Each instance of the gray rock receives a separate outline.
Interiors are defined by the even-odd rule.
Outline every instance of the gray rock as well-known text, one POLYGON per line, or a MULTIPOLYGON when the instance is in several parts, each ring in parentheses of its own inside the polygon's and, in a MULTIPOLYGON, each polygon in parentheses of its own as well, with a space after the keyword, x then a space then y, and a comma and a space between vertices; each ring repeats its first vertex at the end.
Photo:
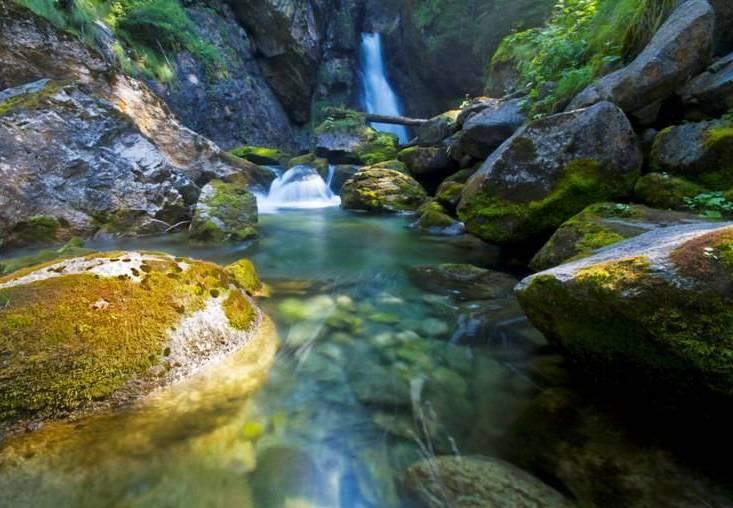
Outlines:
POLYGON ((345 209, 378 213, 391 213, 416 211, 427 198, 427 194, 421 185, 411 177, 398 171, 384 168, 366 167, 360 170, 344 184, 341 194, 342 201, 341 206, 345 209))
POLYGON ((440 144, 446 138, 453 134, 458 128, 457 118, 460 114, 459 110, 452 110, 432 118, 417 128, 416 135, 416 141, 419 146, 432 146, 440 144))
POLYGON ((459 159, 466 154, 476 159, 482 160, 489 156, 497 147, 507 139, 522 125, 526 122, 526 116, 521 112, 521 99, 513 99, 513 100, 497 102, 493 107, 488 107, 469 117, 465 122, 459 134, 458 140, 451 148, 453 157, 459 159))
POLYGON ((449 159, 445 146, 439 146, 426 147, 420 146, 413 146, 400 151, 398 155, 398 160, 404 163, 413 176, 424 176, 438 174, 450 174, 454 167, 453 162, 449 159))
POLYGON ((631 192, 642 163, 642 154, 632 127, 623 112, 616 106, 608 102, 602 102, 591 107, 551 116, 528 124, 498 148, 468 181, 457 209, 459 218, 465 223, 467 231, 489 242, 512 243, 530 240, 549 234, 563 222, 593 202, 621 197, 631 192))
POLYGON ((657 101, 671 96, 677 88, 704 69, 708 64, 713 52, 714 12, 707 0, 687 0, 675 9, 639 56, 630 65, 603 77, 588 87, 570 102, 568 110, 580 108, 602 101, 613 101, 626 112, 635 112, 657 101))
POLYGON ((187 217, 199 191, 182 170, 169 162, 159 147, 142 133, 128 117, 121 115, 110 103, 78 86, 52 81, 45 81, 4 92, 5 99, 0 104, 0 170, 4 176, 0 185, 0 235, 13 237, 12 231, 33 217, 44 216, 59 221, 59 235, 89 235, 102 226, 117 232, 149 233, 163 230, 187 217))
POLYGON ((733 52, 715 62, 704 72, 690 81, 678 91, 686 107, 700 109, 706 114, 713 116, 723 115, 733 108, 733 52))
POLYGON ((654 172, 664 172, 685 177, 714 190, 726 190, 733 186, 733 129, 729 121, 707 121, 709 122, 689 123, 664 129, 655 137, 650 156, 650 166, 654 172))
POLYGON ((403 472, 399 480, 404 492, 420 506, 432 508, 568 508, 574 505, 561 494, 528 473, 500 459, 477 456, 452 457, 440 456, 416 463, 403 472))

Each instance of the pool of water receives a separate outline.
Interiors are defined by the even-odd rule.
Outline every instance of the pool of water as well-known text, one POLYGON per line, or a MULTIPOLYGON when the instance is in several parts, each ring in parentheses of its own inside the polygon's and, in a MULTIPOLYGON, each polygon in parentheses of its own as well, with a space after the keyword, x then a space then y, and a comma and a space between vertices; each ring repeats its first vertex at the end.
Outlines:
MULTIPOLYGON (((497 263, 497 250, 468 237, 440 238, 425 236, 407 228, 408 218, 360 216, 335 208, 284 212, 260 216, 262 239, 253 245, 205 247, 190 245, 181 237, 92 243, 91 248, 160 250, 225 263, 249 256, 273 294, 261 304, 274 321, 282 343, 264 384, 254 389, 263 373, 238 370, 237 355, 200 377, 159 393, 144 407, 118 414, 43 425, 42 429, 7 443, 0 452, 0 506, 229 507, 401 507, 406 504, 398 485, 401 472, 410 464, 439 455, 528 456, 514 431, 533 420, 532 404, 548 393, 573 383, 560 357, 526 319, 512 296, 491 298, 432 288, 411 270, 418 266, 463 262, 490 268, 497 263)), ((571 466, 584 470, 596 459, 632 464, 647 460, 646 449, 618 430, 612 416, 592 415, 593 425, 605 417, 613 430, 591 453, 585 449, 571 466)), ((644 463, 631 475, 659 475, 704 502, 720 496, 707 479, 689 475, 673 458, 651 465, 644 463), (696 485, 683 483, 693 477, 696 485)), ((568 476, 544 466, 547 481, 560 485, 568 476)), ((684 506, 718 506, 692 503, 684 506)))

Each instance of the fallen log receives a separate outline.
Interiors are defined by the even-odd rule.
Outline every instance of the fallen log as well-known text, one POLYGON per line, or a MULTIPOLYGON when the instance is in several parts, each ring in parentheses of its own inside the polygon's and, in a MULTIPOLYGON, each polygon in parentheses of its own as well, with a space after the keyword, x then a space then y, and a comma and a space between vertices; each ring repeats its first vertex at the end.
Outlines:
POLYGON ((418 127, 429 121, 426 119, 422 119, 400 116, 385 115, 366 113, 365 116, 366 121, 371 122, 402 125, 418 127))

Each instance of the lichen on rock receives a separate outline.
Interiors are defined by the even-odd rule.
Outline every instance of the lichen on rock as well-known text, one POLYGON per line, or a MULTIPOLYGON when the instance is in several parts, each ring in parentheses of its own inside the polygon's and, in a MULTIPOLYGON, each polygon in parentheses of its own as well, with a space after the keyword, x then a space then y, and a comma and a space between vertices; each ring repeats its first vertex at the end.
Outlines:
POLYGON ((255 196, 241 185, 214 180, 204 187, 195 208, 190 230, 191 239, 201 242, 238 242, 255 239, 258 235, 255 226, 257 219, 257 204, 255 196))

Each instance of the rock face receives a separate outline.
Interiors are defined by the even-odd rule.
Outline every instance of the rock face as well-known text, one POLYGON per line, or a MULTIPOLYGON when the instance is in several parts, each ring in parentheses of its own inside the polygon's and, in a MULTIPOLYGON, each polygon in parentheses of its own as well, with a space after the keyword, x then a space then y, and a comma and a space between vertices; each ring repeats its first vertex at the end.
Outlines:
MULTIPOLYGON (((100 408, 114 407, 132 402, 155 388, 181 378, 224 354, 245 347, 264 322, 265 317, 226 269, 210 263, 145 252, 112 252, 51 262, 26 269, 0 279, 0 297, 5 303, 0 311, 0 350, 3 354, 5 375, 0 381, 0 427, 11 425, 19 420, 57 418, 100 408)), ((274 355, 274 347, 259 350, 255 356, 274 355)))
POLYGON ((603 102, 588 108, 554 115, 532 123, 521 129, 493 153, 467 183, 458 207, 458 216, 466 225, 467 231, 489 242, 512 243, 536 239, 549 234, 563 222, 592 203, 621 197, 629 193, 638 177, 643 158, 632 128, 622 111, 611 103, 603 102))
POLYGON ((87 235, 103 226, 114 232, 155 232, 185 218, 199 191, 185 172, 169 162, 158 147, 150 140, 125 116, 120 114, 109 102, 90 93, 82 87, 58 82, 41 81, 27 86, 4 91, 0 104, 0 171, 4 175, 0 184, 0 235, 10 243, 30 243, 58 239, 72 234, 87 235), (27 231, 37 217, 44 217, 50 227, 37 238, 27 237, 27 231))
POLYGON ((435 146, 429 147, 413 146, 400 151, 398 155, 398 160, 404 163, 412 175, 417 177, 449 173, 454 165, 447 155, 445 146, 435 146))
POLYGON ((733 52, 725 57, 715 62, 704 72, 687 83, 678 93, 687 107, 701 110, 706 114, 713 116, 723 115, 733 108, 733 52))
POLYGON ((650 156, 650 165, 654 172, 666 172, 685 177, 715 190, 726 190, 733 186, 733 122, 721 120, 696 123, 690 123, 668 128, 660 132, 655 139, 650 156))
POLYGON ((343 185, 341 196, 342 202, 341 206, 346 209, 379 213, 390 213, 414 211, 427 199, 427 194, 420 184, 409 176, 396 170, 372 167, 365 167, 360 170, 343 185))
POLYGON ((521 101, 517 99, 502 102, 498 101, 493 105, 469 117, 464 124, 457 140, 451 148, 452 156, 458 160, 464 155, 468 155, 476 159, 484 160, 502 143, 507 139, 520 127, 527 121, 521 110, 521 101))
POLYGON ((603 77, 580 93, 568 106, 568 110, 585 107, 603 100, 614 102, 626 112, 635 112, 657 101, 662 100, 672 95, 678 87, 703 70, 708 64, 713 53, 714 12, 707 0, 687 0, 676 8, 658 31, 644 50, 633 62, 626 67, 603 77))
POLYGON ((253 239, 258 236, 255 226, 257 219, 257 204, 255 196, 241 185, 236 183, 226 183, 215 179, 204 187, 195 208, 190 228, 190 236, 195 240, 203 242, 239 242, 253 239))
POLYGON ((401 476, 401 484, 404 492, 421 506, 428 508, 443 508, 448 507, 465 508, 568 508, 573 505, 558 492, 526 472, 502 460, 486 457, 475 456, 449 457, 443 456, 417 463, 409 467, 401 476))
POLYGON ((733 368, 729 360, 733 350, 733 331, 730 314, 733 283, 733 228, 729 225, 702 223, 658 229, 603 250, 591 257, 563 265, 532 276, 521 282, 516 291, 521 304, 531 321, 548 339, 562 346, 581 369, 602 383, 648 389, 679 406, 709 401, 711 397, 729 399, 733 392, 733 368))
POLYGON ((564 223, 560 227, 530 262, 530 268, 538 271, 550 268, 565 262, 589 256, 596 250, 655 229, 677 225, 703 222, 700 217, 692 214, 649 208, 645 206, 608 203, 593 204, 564 223))

